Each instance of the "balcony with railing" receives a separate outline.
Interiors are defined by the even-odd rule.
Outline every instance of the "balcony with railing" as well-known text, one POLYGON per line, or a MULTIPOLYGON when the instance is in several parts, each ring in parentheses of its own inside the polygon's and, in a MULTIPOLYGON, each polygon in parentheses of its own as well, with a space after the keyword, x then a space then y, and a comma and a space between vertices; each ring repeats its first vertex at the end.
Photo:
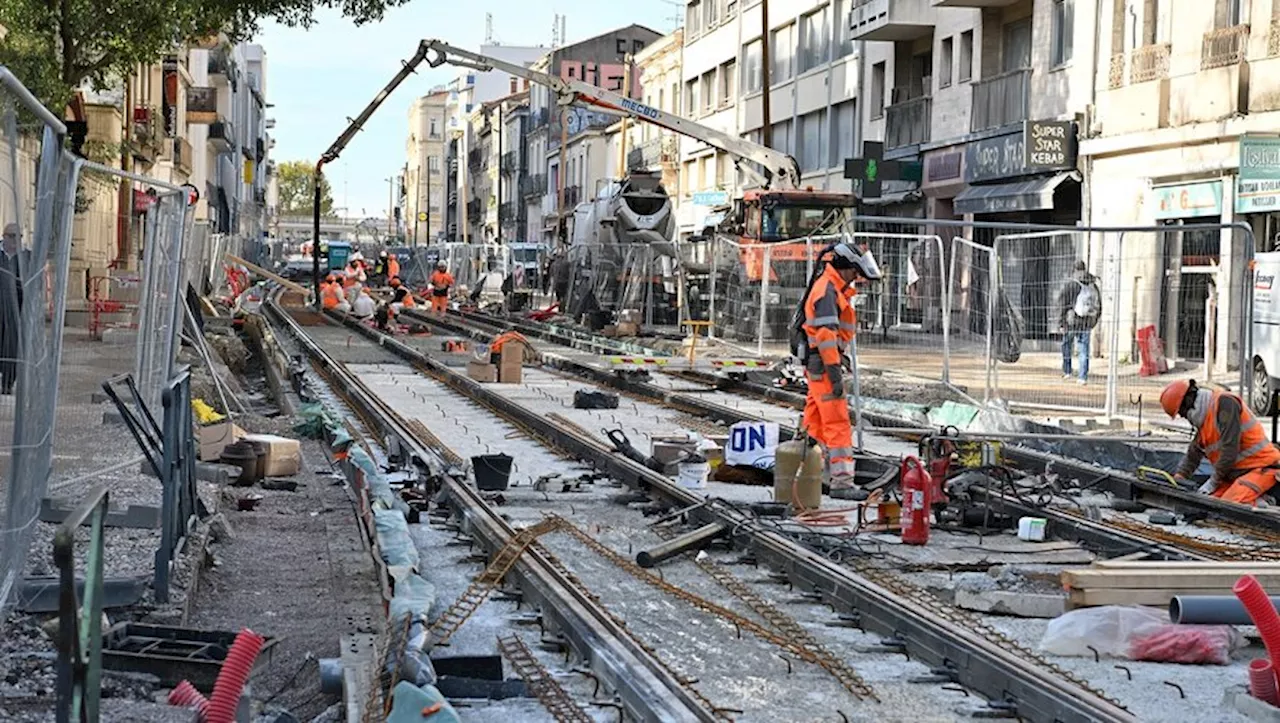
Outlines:
POLYGON ((472 149, 468 151, 468 168, 473 171, 479 170, 482 166, 484 161, 485 155, 480 149, 472 149))
POLYGON ((230 78, 232 67, 232 62, 229 51, 223 46, 208 51, 207 72, 210 77, 226 82, 230 78))
POLYGON ((1201 69, 1206 70, 1239 64, 1245 60, 1247 53, 1250 27, 1244 24, 1210 31, 1204 35, 1202 40, 1201 69))
POLYGON ((889 104, 885 110, 885 147, 889 149, 901 148, 930 141, 931 119, 931 96, 917 94, 913 98, 911 93, 895 91, 895 97, 902 97, 906 99, 889 104))
POLYGON ((151 106, 140 106, 133 109, 132 122, 131 148, 134 157, 146 163, 153 163, 160 150, 160 143, 162 132, 155 108, 151 106))
POLYGON ((559 209, 562 213, 572 211, 582 199, 582 188, 579 186, 568 186, 564 188, 563 199, 563 203, 559 209))
POLYGON ((184 138, 179 137, 171 139, 173 144, 173 162, 176 169, 181 173, 189 175, 192 171, 192 166, 193 150, 191 144, 184 138))
POLYGON ((529 113, 529 131, 532 132, 540 129, 544 127, 548 124, 550 117, 550 111, 546 108, 536 110, 529 113))
POLYGON ((522 196, 527 198, 545 194, 547 189, 547 178, 545 174, 537 174, 528 176, 522 176, 519 181, 519 190, 522 196))
POLYGON ((853 40, 882 41, 908 41, 931 35, 934 28, 936 15, 929 0, 854 0, 850 20, 851 35, 853 40))
POLYGON ((473 199, 466 204, 466 210, 467 220, 471 223, 479 223, 483 216, 484 208, 482 202, 477 199, 473 199))
POLYGON ((521 170, 521 154, 516 149, 503 153, 500 160, 500 167, 502 172, 506 174, 513 174, 521 170))
POLYGON ((643 142, 635 148, 628 151, 627 164, 628 170, 636 171, 645 170, 658 170, 665 164, 671 164, 677 162, 678 150, 678 139, 672 134, 663 134, 643 142))
POLYGON ((1030 115, 1030 90, 1032 69, 1026 68, 1003 73, 974 83, 972 92, 971 131, 977 131, 998 128, 1027 120, 1030 115))
POLYGON ((1129 83, 1136 84, 1169 78, 1170 65, 1171 44, 1166 43, 1145 46, 1132 50, 1129 55, 1129 83))
POLYGON ((189 87, 186 92, 186 100, 187 120, 188 124, 209 124, 217 121, 217 89, 212 87, 189 87))
POLYGON ((222 152, 231 152, 235 147, 235 135, 234 128, 231 122, 221 118, 219 121, 210 124, 208 134, 208 142, 216 149, 222 152))

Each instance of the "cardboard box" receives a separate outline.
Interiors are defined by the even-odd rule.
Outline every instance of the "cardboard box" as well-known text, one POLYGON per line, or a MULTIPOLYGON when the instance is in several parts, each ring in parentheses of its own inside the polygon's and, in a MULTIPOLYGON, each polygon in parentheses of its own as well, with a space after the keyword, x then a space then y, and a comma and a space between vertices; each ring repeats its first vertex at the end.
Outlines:
POLYGON ((654 438, 652 441, 651 456, 660 463, 665 465, 672 464, 696 451, 696 444, 687 438, 654 438))
POLYGON ((293 476, 301 470, 301 453, 299 440, 274 435, 262 434, 253 434, 244 436, 245 441, 265 444, 268 449, 265 474, 269 477, 293 476))
POLYGON ((618 312, 618 321, 619 325, 626 324, 630 324, 639 325, 641 322, 641 312, 637 309, 626 309, 618 312))
POLYGON ((496 366, 484 362, 473 360, 468 361, 467 368, 467 375, 473 380, 483 383, 492 383, 497 381, 498 375, 498 370, 496 366))
POLYGON ((246 436, 246 431, 231 422, 223 422, 197 428, 197 439, 199 447, 198 457, 200 461, 215 462, 220 458, 223 451, 228 445, 240 440, 246 436))
POLYGON ((605 337, 609 337, 611 338, 617 336, 617 326, 613 324, 610 324, 605 326, 600 330, 600 334, 605 337))
POLYGON ((621 322, 616 325, 616 335, 620 337, 631 337, 638 336, 639 328, 638 323, 628 322, 621 322))
POLYGON ((522 379, 522 371, 524 352, 523 346, 519 344, 509 343, 503 345, 500 355, 497 378, 500 383, 520 383, 522 379))

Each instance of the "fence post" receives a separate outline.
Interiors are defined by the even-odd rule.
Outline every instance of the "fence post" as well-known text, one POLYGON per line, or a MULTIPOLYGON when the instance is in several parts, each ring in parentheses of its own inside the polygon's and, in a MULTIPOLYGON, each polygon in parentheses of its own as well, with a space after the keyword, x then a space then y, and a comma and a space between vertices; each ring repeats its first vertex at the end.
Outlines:
MULTIPOLYGON (((1107 387, 1104 413, 1109 419, 1118 413, 1119 362, 1120 352, 1119 345, 1121 320, 1120 313, 1122 293, 1125 232, 1119 232, 1116 239, 1115 250, 1109 257, 1113 268, 1113 287, 1115 291, 1115 298, 1112 304, 1112 322, 1110 328, 1107 387)), ((1103 249, 1107 246, 1104 233, 1103 240, 1103 249)), ((1137 289, 1134 289, 1136 299, 1137 289)), ((1108 256, 1104 252, 1104 259, 1108 256)))
POLYGON ((105 522, 109 501, 108 487, 104 485, 91 492, 64 521, 55 533, 53 556, 60 573, 59 596, 59 640, 56 717, 58 723, 75 723, 99 720, 102 640, 102 609, 104 598, 104 568, 105 522), (85 564, 83 602, 77 598, 75 574, 75 539, 78 528, 91 518, 91 527, 85 564))
POLYGON ((765 246, 763 269, 761 281, 757 349, 757 355, 762 357, 764 341, 767 327, 767 313, 770 278, 772 271, 771 259, 773 246, 765 246))
POLYGON ((715 339, 716 306, 718 268, 718 251, 719 241, 717 237, 713 237, 710 241, 710 284, 709 288, 710 294, 708 312, 708 318, 709 324, 707 328, 708 340, 715 339))
POLYGON ((995 390, 995 370, 996 362, 994 350, 994 321, 998 306, 999 293, 998 268, 1000 261, 998 248, 1000 239, 996 238, 992 244, 991 251, 988 257, 988 296, 987 303, 988 309, 986 321, 986 348, 984 404, 992 403, 995 390))
MULTIPOLYGON (((951 343, 950 336, 952 292, 953 274, 947 272, 946 277, 946 285, 941 284, 942 280, 940 277, 940 289, 942 314, 943 350, 943 359, 942 382, 945 386, 950 384, 950 363, 951 343)), ((946 261, 943 242, 940 236, 934 234, 933 239, 937 245, 939 276, 943 276, 942 268, 946 261)))

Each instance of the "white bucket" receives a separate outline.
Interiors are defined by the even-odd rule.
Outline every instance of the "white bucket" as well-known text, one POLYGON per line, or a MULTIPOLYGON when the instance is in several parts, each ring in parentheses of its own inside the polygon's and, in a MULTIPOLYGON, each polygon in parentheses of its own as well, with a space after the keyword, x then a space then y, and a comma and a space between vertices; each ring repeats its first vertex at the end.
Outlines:
POLYGON ((1045 537, 1045 530, 1047 522, 1044 518, 1023 517, 1019 519, 1018 528, 1018 538, 1025 541, 1044 541, 1045 537))
POLYGON ((678 464, 677 481, 683 488, 696 490, 705 489, 707 480, 710 473, 710 464, 704 460, 700 462, 686 462, 678 464))

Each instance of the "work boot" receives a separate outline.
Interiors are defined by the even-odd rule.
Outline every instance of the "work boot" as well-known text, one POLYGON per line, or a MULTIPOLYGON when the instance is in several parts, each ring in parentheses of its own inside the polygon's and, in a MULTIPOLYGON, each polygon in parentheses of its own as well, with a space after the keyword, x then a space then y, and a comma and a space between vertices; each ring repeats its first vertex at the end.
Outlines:
POLYGON ((834 499, 861 502, 866 501, 870 494, 864 489, 855 485, 838 487, 833 485, 830 491, 830 496, 834 499))

